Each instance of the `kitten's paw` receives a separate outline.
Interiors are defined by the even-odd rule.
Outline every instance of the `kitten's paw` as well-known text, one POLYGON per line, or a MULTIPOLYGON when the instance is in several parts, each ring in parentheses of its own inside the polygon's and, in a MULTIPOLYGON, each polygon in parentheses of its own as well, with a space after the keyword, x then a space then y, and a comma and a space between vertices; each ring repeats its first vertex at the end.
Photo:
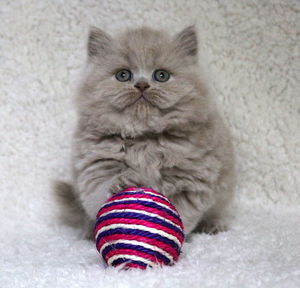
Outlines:
POLYGON ((147 185, 142 181, 141 181, 140 177, 137 173, 130 171, 125 171, 127 172, 120 176, 119 176, 111 186, 109 190, 110 194, 112 195, 117 193, 129 187, 145 187, 149 186, 147 185))
POLYGON ((109 190, 109 196, 111 196, 123 190, 124 188, 125 190, 125 186, 120 183, 116 183, 112 185, 109 190))
POLYGON ((82 231, 82 235, 81 233, 80 237, 82 239, 94 241, 94 236, 93 229, 88 230, 87 228, 86 230, 82 231))
POLYGON ((196 232, 205 233, 210 235, 214 235, 218 233, 227 231, 228 230, 228 226, 223 222, 219 221, 211 221, 205 220, 200 223, 196 229, 196 232))
POLYGON ((84 225, 80 231, 79 238, 82 239, 94 241, 94 230, 95 222, 90 220, 86 219, 84 225))

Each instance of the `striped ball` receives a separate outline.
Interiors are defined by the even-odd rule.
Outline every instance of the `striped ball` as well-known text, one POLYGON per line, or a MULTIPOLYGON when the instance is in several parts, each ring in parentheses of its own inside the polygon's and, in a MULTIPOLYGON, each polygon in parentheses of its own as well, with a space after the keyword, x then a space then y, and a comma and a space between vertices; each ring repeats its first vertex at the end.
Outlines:
POLYGON ((124 269, 135 268, 144 269, 151 267, 166 265, 172 265, 177 261, 180 254, 184 239, 183 225, 179 215, 176 209, 165 196, 149 188, 142 188, 132 187, 123 190, 108 199, 98 212, 94 232, 97 249, 107 264, 115 267, 120 265, 124 269))

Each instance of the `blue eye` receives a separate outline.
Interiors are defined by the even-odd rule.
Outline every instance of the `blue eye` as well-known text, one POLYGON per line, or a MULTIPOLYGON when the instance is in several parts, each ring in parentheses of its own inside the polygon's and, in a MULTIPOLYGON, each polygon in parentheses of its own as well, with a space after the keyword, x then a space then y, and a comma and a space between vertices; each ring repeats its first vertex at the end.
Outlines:
POLYGON ((164 70, 163 70, 159 69, 161 70, 156 70, 153 72, 153 76, 154 80, 160 82, 164 82, 168 81, 170 77, 170 73, 164 70))
POLYGON ((121 82, 123 82, 130 81, 132 78, 132 72, 126 69, 123 69, 119 71, 115 74, 116 79, 121 82))

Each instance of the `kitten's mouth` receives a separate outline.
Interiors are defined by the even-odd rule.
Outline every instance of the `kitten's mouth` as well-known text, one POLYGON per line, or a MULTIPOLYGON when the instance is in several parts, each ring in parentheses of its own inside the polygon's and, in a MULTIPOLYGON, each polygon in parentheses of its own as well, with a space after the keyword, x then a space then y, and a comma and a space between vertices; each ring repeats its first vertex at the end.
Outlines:
POLYGON ((124 105, 123 109, 132 108, 136 106, 140 107, 147 106, 157 108, 157 106, 155 102, 153 102, 151 98, 152 94, 150 93, 133 93, 135 94, 128 95, 128 100, 130 99, 131 101, 125 105, 124 105))
POLYGON ((150 103, 152 106, 152 103, 147 99, 143 93, 131 104, 133 105, 139 102, 141 103, 146 102, 150 103))
POLYGON ((143 102, 147 101, 145 102, 150 102, 146 99, 148 98, 145 98, 143 95, 141 96, 136 100, 138 101, 143 102))

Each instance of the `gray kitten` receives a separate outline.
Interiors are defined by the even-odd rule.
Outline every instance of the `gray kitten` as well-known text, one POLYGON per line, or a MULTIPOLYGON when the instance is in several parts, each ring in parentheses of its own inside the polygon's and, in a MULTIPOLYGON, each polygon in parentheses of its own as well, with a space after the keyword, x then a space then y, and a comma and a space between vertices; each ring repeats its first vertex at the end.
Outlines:
POLYGON ((186 234, 194 230, 212 233, 225 230, 226 226, 224 221, 226 209, 233 197, 235 184, 233 151, 229 133, 211 100, 208 90, 199 75, 199 68, 197 62, 197 38, 195 28, 191 25, 172 38, 163 32, 145 28, 130 30, 113 38, 100 29, 94 28, 90 31, 88 43, 88 60, 86 72, 77 100, 79 119, 73 147, 73 162, 74 180, 73 187, 65 183, 58 184, 57 190, 63 203, 69 205, 69 218, 74 222, 83 223, 91 233, 92 227, 86 223, 93 223, 97 212, 102 203, 111 195, 128 186, 143 186, 150 187, 166 195, 177 208, 183 220, 186 234))

